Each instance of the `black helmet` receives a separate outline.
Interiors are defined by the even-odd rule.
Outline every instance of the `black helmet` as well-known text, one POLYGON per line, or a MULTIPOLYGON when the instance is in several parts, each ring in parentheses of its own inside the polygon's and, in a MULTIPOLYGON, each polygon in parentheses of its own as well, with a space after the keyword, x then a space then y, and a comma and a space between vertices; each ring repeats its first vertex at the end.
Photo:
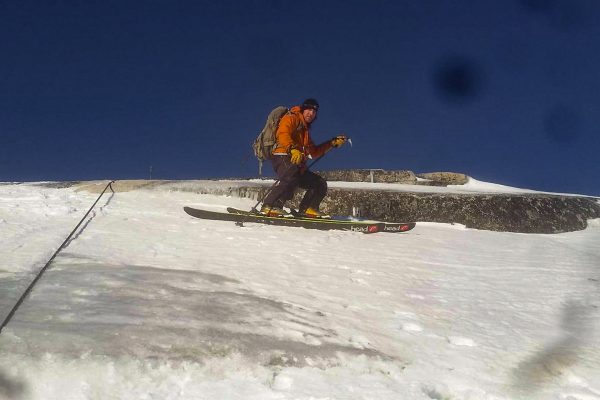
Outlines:
POLYGON ((319 104, 316 99, 312 98, 307 98, 309 99, 304 100, 301 106, 302 111, 306 110, 307 109, 312 109, 316 111, 318 111, 319 107, 319 104))

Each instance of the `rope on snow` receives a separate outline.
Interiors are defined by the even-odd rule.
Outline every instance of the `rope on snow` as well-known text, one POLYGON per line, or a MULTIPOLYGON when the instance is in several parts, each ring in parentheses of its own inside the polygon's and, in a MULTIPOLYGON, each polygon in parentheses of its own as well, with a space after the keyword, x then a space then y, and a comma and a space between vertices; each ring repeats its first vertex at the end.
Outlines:
POLYGON ((107 190, 109 187, 114 194, 114 191, 111 184, 115 182, 114 180, 109 182, 93 204, 76 226, 48 261, 40 270, 35 278, 30 284, 13 307, 5 319, 0 327, 0 333, 10 321, 16 312, 17 310, 27 297, 43 274, 48 268, 57 255, 63 250, 69 242, 71 238, 75 233, 107 190))

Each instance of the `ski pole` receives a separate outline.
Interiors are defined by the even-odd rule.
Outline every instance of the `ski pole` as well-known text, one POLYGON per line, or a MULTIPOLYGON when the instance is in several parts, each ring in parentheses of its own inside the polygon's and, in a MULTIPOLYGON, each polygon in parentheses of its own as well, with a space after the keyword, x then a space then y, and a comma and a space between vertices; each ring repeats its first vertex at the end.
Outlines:
MULTIPOLYGON (((257 211, 257 208, 260 203, 264 201, 264 200, 271 192, 274 188, 274 187, 282 180, 278 178, 271 186, 264 196, 261 197, 258 201, 251 209, 251 211, 257 211)), ((307 170, 311 168, 318 161, 327 153, 325 153, 319 157, 312 162, 311 164, 307 166, 307 170)), ((289 171, 292 167, 296 166, 294 163, 287 168, 285 172, 289 171)))
MULTIPOLYGON (((258 201, 251 209, 251 211, 257 211, 257 208, 260 203, 264 201, 264 199, 268 196, 275 186, 279 183, 281 179, 278 178, 264 195, 258 201)), ((311 168, 329 152, 333 147, 331 147, 320 156, 314 160, 307 166, 306 170, 309 170, 311 168)), ((349 137, 345 140, 347 140, 351 147, 352 147, 352 141, 349 137)), ((295 165, 293 164, 286 169, 286 172, 295 165)))
MULTIPOLYGON (((328 153, 333 147, 328 148, 323 154, 314 160, 311 164, 307 166, 307 170, 311 168, 328 153)), ((352 148, 352 142, 351 138, 347 137, 346 140, 350 145, 352 148)))

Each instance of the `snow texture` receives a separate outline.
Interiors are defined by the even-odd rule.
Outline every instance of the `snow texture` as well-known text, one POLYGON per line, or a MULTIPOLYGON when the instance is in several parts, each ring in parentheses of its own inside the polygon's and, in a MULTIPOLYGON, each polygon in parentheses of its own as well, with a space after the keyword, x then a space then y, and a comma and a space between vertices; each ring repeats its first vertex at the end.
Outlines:
MULTIPOLYGON (((584 231, 553 235, 530 235, 471 230, 459 225, 419 223, 411 233, 366 235, 352 232, 319 231, 252 224, 240 227, 228 222, 197 220, 182 212, 183 205, 222 210, 229 206, 247 209, 255 203, 247 199, 189 193, 166 188, 106 194, 66 248, 58 256, 0 336, 0 399, 356 399, 461 400, 542 399, 581 400, 600 399, 600 222, 594 219, 584 231)), ((31 281, 96 199, 98 193, 28 184, 2 184, 0 190, 0 315, 5 316, 31 281)), ((502 190, 500 186, 482 184, 482 190, 502 190)), ((468 189, 477 190, 476 181, 468 189)))

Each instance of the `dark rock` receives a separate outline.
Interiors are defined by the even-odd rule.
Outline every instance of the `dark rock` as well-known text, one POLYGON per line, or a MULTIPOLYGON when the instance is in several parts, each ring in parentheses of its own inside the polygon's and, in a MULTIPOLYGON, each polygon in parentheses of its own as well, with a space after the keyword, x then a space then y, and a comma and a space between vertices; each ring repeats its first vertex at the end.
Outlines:
POLYGON ((360 210, 361 217, 387 221, 425 221, 447 223, 459 223, 471 228, 488 230, 527 233, 558 233, 586 229, 588 219, 600 218, 600 204, 589 198, 548 195, 480 194, 467 194, 414 193, 359 190, 331 190, 321 206, 326 213, 347 215, 352 213, 353 208, 360 210))
POLYGON ((433 182, 432 186, 461 185, 463 185, 467 183, 469 179, 467 175, 459 173, 449 172, 434 172, 432 173, 427 173, 417 174, 416 176, 423 179, 426 179, 433 182))
MULTIPOLYGON (((361 217, 385 221, 457 223, 472 228, 485 230, 524 233, 559 233, 586 229, 588 219, 600 218, 600 204, 592 198, 541 194, 461 194, 439 193, 418 193, 376 190, 330 189, 320 208, 325 212, 337 215, 352 215, 354 210, 358 210, 361 217)), ((231 194, 258 199, 266 193, 269 188, 241 187, 233 189, 231 194)), ((305 191, 299 190, 289 206, 297 207, 305 191)))
POLYGON ((360 182, 385 183, 414 184, 428 186, 462 185, 467 183, 469 178, 465 174, 450 172, 438 172, 415 174, 414 172, 406 170, 361 169, 349 169, 347 170, 340 170, 318 171, 317 173, 329 181, 360 182), (418 177, 426 180, 417 180, 418 177))
POLYGON ((81 181, 57 181, 55 182, 47 182, 33 183, 33 185, 49 188, 60 189, 65 188, 69 188, 77 185, 81 183, 81 181))
POLYGON ((329 181, 361 182, 388 183, 416 184, 417 180, 415 175, 412 171, 398 170, 389 171, 381 169, 351 169, 347 170, 341 170, 319 171, 317 173, 329 181))

